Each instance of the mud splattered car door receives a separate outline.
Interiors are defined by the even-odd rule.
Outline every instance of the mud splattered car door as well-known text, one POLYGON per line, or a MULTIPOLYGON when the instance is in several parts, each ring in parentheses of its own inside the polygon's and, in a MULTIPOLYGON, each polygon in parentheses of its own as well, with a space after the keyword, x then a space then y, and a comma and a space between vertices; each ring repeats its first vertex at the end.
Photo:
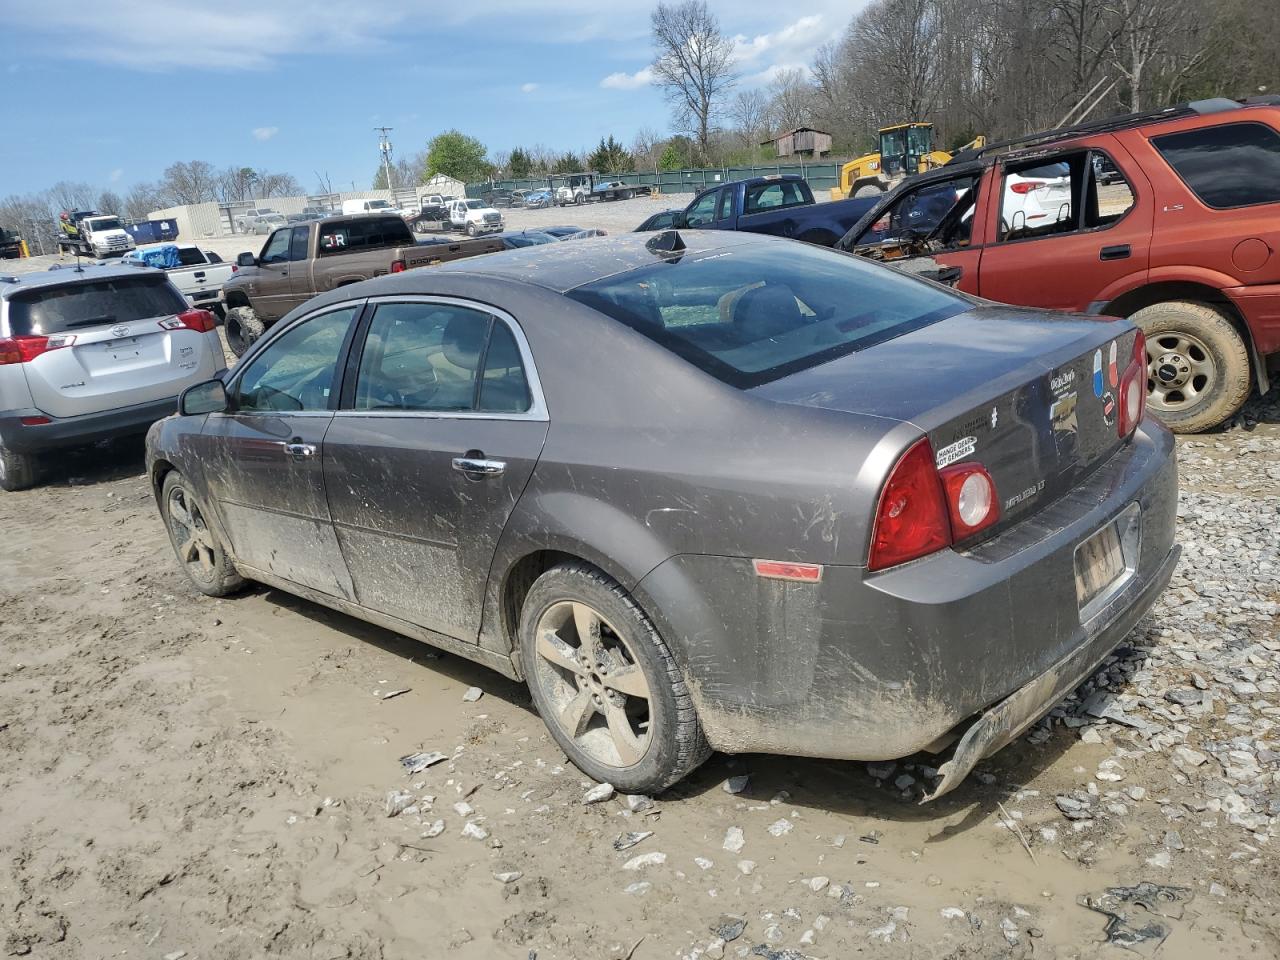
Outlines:
POLYGON ((216 502, 237 560, 261 572, 341 598, 352 599, 352 586, 330 521, 321 460, 322 442, 332 420, 337 398, 339 361, 360 306, 349 306, 294 322, 244 363, 246 368, 229 382, 230 412, 210 415, 201 437, 210 492, 216 502))
POLYGON ((490 308, 458 301, 382 302, 374 309, 358 352, 358 368, 324 441, 324 468, 332 516, 360 604, 469 643, 477 640, 484 591, 496 543, 535 466, 548 431, 547 414, 528 348, 516 323, 490 308))

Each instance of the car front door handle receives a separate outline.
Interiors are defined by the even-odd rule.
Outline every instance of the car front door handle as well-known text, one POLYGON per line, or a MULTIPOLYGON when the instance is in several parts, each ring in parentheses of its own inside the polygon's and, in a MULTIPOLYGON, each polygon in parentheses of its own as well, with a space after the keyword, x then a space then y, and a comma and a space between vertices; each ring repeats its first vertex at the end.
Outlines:
POLYGON ((1106 246, 1101 249, 1099 255, 1100 261, 1107 261, 1125 259, 1130 257, 1131 253, 1131 248, 1129 244, 1118 244, 1120 245, 1106 246))
POLYGON ((504 473, 507 465, 504 461, 487 459, 482 457, 464 456, 453 459, 452 464, 454 469, 472 479, 479 479, 499 476, 504 473))
POLYGON ((317 452, 317 448, 315 445, 295 441, 284 444, 284 452, 296 460, 304 461, 314 456, 317 452))

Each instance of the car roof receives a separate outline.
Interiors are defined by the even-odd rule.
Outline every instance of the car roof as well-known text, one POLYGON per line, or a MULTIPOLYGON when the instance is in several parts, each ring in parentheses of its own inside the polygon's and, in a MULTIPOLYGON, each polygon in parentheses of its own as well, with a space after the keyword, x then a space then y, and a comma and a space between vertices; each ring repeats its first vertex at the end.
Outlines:
POLYGON ((94 264, 83 264, 79 267, 68 264, 56 266, 47 271, 6 275, 0 271, 0 298, 7 298, 15 294, 34 289, 121 277, 136 277, 142 272, 152 272, 159 276, 163 276, 162 272, 135 265, 121 264, 98 265, 94 264))
MULTIPOLYGON (((457 274, 530 284, 561 293, 592 282, 654 264, 673 255, 650 250, 647 244, 674 231, 638 234, 631 233, 589 239, 571 244, 544 244, 456 260, 433 266, 430 270, 410 270, 366 282, 377 285, 377 295, 410 294, 423 291, 414 288, 430 285, 432 277, 457 274)), ((789 242, 778 238, 749 233, 687 230, 677 232, 686 248, 681 256, 697 256, 739 248, 789 242)))

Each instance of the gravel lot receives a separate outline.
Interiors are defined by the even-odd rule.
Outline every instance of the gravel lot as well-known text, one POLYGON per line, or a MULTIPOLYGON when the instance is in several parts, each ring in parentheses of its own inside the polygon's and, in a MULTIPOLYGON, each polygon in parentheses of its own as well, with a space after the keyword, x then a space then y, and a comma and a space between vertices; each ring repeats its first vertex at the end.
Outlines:
MULTIPOLYGON (((206 958, 717 958, 1131 958, 1134 953, 1102 942, 1108 918, 1077 901, 1119 885, 1161 884, 1151 910, 1125 906, 1132 926, 1166 938, 1158 958, 1280 957, 1280 866, 1271 844, 1280 825, 1280 391, 1274 390, 1217 433, 1180 439, 1182 562, 1170 589, 1105 668, 1050 717, 935 805, 915 806, 921 767, 720 755, 653 804, 619 797, 583 805, 590 784, 556 750, 520 686, 466 662, 265 587, 219 602, 195 594, 178 571, 142 473, 141 443, 120 441, 66 457, 39 488, 0 499, 0 956, 206 958), (398 758, 438 750, 447 759, 407 777, 398 758), (652 832, 627 849, 618 838, 652 832)), ((636 200, 587 210, 635 222, 661 202, 636 200)), ((511 224, 598 221, 555 211, 512 211, 511 224)))

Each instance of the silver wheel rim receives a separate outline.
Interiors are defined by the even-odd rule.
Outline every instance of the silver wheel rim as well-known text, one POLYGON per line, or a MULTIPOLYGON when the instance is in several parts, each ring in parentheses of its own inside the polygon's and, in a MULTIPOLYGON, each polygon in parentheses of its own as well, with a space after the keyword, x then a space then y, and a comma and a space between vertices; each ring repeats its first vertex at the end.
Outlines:
POLYGON ((197 504, 184 487, 175 486, 168 495, 167 508, 170 531, 179 559, 191 575, 202 581, 211 579, 215 571, 216 564, 214 539, 197 504))
POLYGON ((550 706, 551 719, 576 746, 595 761, 617 768, 634 767, 645 755, 652 739, 651 692, 645 675, 626 639, 596 609, 579 601, 561 601, 550 606, 542 615, 536 627, 536 679, 550 706))
POLYGON ((1175 413, 1185 411, 1202 402, 1215 387, 1218 379, 1216 366, 1209 348, 1197 337, 1184 333, 1155 334, 1146 340, 1148 401, 1153 410, 1175 413))

